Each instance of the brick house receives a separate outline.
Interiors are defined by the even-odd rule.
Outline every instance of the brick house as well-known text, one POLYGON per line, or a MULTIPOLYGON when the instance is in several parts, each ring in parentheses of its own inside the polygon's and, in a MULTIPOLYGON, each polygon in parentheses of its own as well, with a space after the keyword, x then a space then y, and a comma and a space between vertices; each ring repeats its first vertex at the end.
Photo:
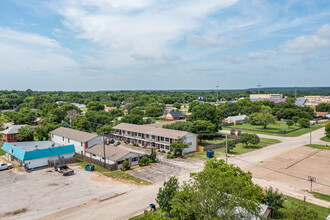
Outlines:
MULTIPOLYGON (((7 143, 14 142, 20 142, 17 139, 18 129, 24 127, 28 125, 12 125, 5 130, 0 132, 2 135, 2 145, 5 142, 9 142, 7 143)), ((25 140, 19 140, 22 141, 33 141, 34 139, 33 135, 31 135, 31 136, 24 139, 25 140)))

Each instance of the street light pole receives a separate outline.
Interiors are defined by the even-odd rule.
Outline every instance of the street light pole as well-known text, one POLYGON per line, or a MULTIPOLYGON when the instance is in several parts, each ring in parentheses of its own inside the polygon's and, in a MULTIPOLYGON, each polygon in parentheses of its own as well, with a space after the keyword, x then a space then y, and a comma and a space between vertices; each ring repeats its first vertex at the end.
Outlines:
MULTIPOLYGON (((217 99, 216 103, 218 103, 218 89, 217 90, 217 99)), ((218 88, 220 87, 218 86, 215 87, 218 88)))
POLYGON ((310 146, 312 143, 312 124, 310 122, 310 146))

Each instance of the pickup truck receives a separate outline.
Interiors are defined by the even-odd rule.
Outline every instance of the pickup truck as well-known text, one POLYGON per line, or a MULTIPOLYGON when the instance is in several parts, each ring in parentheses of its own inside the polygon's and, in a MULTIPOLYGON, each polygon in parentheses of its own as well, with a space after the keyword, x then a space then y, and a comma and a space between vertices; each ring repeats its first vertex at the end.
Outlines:
POLYGON ((63 164, 59 165, 58 165, 54 167, 55 171, 60 172, 58 173, 62 173, 63 176, 67 176, 72 175, 74 174, 74 170, 70 169, 67 165, 63 164))
POLYGON ((8 163, 0 163, 0 170, 12 169, 10 168, 12 168, 12 164, 8 163))

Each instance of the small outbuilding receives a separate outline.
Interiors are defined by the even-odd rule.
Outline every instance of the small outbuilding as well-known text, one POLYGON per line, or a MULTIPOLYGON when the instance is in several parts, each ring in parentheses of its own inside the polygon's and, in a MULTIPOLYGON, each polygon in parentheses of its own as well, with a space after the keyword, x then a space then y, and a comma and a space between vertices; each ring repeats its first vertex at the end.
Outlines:
POLYGON ((31 169, 36 169, 36 168, 48 166, 48 161, 55 161, 63 159, 66 159, 74 157, 75 151, 74 145, 65 145, 63 146, 54 142, 50 141, 31 141, 27 142, 13 142, 11 143, 5 142, 2 148, 6 153, 6 157, 9 161, 16 160, 23 166, 30 170, 31 169))
POLYGON ((103 145, 94 145, 93 147, 86 149, 86 156, 97 160, 104 161, 104 152, 105 150, 106 159, 106 163, 109 164, 116 164, 118 169, 122 168, 122 164, 125 160, 129 162, 130 167, 137 165, 138 165, 139 161, 139 154, 132 152, 116 147, 109 145, 105 145, 103 148, 103 145))
POLYGON ((235 125, 239 123, 247 123, 248 121, 248 116, 246 115, 239 115, 237 116, 230 116, 224 119, 224 123, 225 122, 229 124, 233 124, 235 125))
POLYGON ((182 112, 176 111, 172 111, 170 112, 169 112, 164 116, 159 119, 169 121, 179 120, 182 120, 187 118, 187 115, 180 113, 182 112))

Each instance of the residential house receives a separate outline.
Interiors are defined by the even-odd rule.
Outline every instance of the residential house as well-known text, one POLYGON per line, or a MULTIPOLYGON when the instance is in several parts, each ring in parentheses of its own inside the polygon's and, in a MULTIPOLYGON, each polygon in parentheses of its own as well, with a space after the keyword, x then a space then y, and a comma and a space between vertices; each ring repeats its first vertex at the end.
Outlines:
POLYGON ((176 111, 172 111, 170 112, 169 112, 164 116, 160 118, 161 120, 170 121, 177 120, 181 120, 186 119, 187 115, 180 113, 182 112, 176 111))
POLYGON ((83 155, 87 155, 86 154, 85 150, 95 145, 104 143, 103 142, 103 137, 98 135, 69 128, 61 127, 58 128, 50 132, 50 139, 56 143, 64 145, 71 144, 73 144, 75 148, 75 152, 83 155))
POLYGON ((130 167, 137 165, 138 165, 140 159, 139 154, 132 152, 116 147, 109 145, 94 145, 93 147, 86 149, 86 156, 97 160, 104 161, 104 152, 105 150, 106 159, 106 163, 109 164, 116 164, 118 169, 122 168, 122 164, 125 160, 129 162, 130 167))
POLYGON ((28 142, 13 142, 11 143, 5 142, 1 149, 8 153, 6 153, 6 157, 9 161, 16 160, 23 166, 29 169, 33 169, 48 166, 48 161, 55 161, 61 159, 71 158, 75 155, 75 150, 73 145, 65 145, 63 146, 57 143, 50 141, 30 141, 28 142))
MULTIPOLYGON (((28 125, 12 125, 5 130, 0 132, 2 135, 2 145, 5 142, 18 142, 19 140, 17 139, 18 129, 19 129, 28 125)), ((27 137, 23 140, 20 141, 33 141, 34 139, 33 135, 29 136, 31 137, 27 137)))
POLYGON ((188 144, 189 147, 183 150, 183 153, 187 153, 189 152, 196 151, 197 145, 197 139, 198 135, 184 131, 173 130, 147 125, 140 125, 124 123, 121 123, 113 127, 115 130, 114 137, 118 140, 124 141, 126 143, 135 143, 140 145, 144 147, 150 147, 154 148, 158 150, 170 151, 170 144, 176 141, 180 141, 184 144, 188 144))
POLYGON ((239 123, 247 123, 248 119, 248 116, 246 115, 239 115, 237 116, 230 116, 224 119, 224 123, 225 122, 229 124, 233 124, 235 125, 239 123))
POLYGON ((107 112, 111 111, 112 110, 116 109, 116 107, 106 107, 103 109, 107 112))

